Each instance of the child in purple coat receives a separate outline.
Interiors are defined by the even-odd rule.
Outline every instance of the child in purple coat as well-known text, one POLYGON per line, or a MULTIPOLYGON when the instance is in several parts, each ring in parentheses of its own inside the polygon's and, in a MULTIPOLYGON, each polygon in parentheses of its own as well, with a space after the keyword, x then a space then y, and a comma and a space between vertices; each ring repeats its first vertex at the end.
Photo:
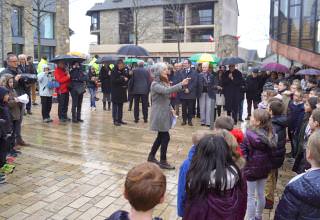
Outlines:
POLYGON ((249 220, 257 219, 262 220, 262 213, 265 206, 265 198, 264 194, 265 186, 268 175, 272 168, 271 157, 273 148, 275 148, 277 144, 277 138, 274 134, 272 128, 272 123, 271 118, 269 114, 266 110, 260 109, 256 109, 253 113, 250 122, 250 127, 246 131, 245 138, 241 146, 242 151, 246 160, 246 164, 244 168, 244 174, 247 180, 247 188, 248 192, 247 205, 247 216, 249 220))

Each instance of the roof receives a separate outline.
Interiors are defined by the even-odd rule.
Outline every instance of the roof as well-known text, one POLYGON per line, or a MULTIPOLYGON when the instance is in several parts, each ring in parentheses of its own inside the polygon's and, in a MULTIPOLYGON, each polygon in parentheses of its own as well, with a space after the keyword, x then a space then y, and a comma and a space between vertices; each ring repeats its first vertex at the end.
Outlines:
MULTIPOLYGON (((92 8, 87 11, 86 15, 89 16, 94 12, 97 11, 111 10, 116 9, 129 8, 134 7, 133 0, 105 0, 105 2, 101 3, 96 3, 92 8)), ((191 3, 208 2, 214 2, 219 0, 138 0, 138 2, 139 6, 144 7, 158 6, 170 4, 175 3, 187 4, 191 3)))
POLYGON ((248 49, 240 47, 238 47, 238 56, 248 61, 249 62, 257 61, 261 59, 259 58, 257 50, 253 49, 248 49))

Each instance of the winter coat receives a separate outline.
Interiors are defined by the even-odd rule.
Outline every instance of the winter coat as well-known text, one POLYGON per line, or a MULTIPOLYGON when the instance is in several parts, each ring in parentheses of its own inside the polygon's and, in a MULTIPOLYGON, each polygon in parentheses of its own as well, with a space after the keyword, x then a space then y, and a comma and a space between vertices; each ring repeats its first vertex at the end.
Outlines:
POLYGON ((150 77, 148 71, 144 68, 142 67, 140 67, 133 70, 133 74, 131 79, 133 83, 133 87, 131 93, 134 95, 138 94, 141 95, 145 95, 149 93, 150 85, 150 77))
POLYGON ((111 69, 110 71, 109 67, 102 66, 100 70, 99 77, 100 82, 101 80, 101 89, 102 93, 111 93, 111 69))
POLYGON ((229 187, 224 194, 217 194, 216 192, 212 191, 207 195, 203 198, 197 198, 190 200, 187 199, 185 205, 185 212, 182 220, 211 220, 215 219, 232 220, 243 220, 245 216, 247 204, 247 193, 246 184, 241 175, 242 174, 234 175, 229 172, 227 185, 229 187), (239 180, 242 177, 242 182, 240 185, 239 180))
POLYGON ((196 149, 196 146, 193 145, 189 151, 187 159, 185 160, 184 161, 180 167, 178 180, 177 199, 177 210, 178 216, 183 217, 184 213, 184 209, 186 198, 186 185, 187 173, 189 169, 192 159, 196 149))
POLYGON ((320 217, 320 169, 311 169, 304 173, 293 178, 285 188, 284 192, 280 200, 275 212, 275 220, 292 220, 296 219, 303 220, 319 219, 320 217))
POLYGON ((112 102, 117 103, 122 103, 127 102, 127 93, 128 81, 125 81, 125 77, 128 78, 129 78, 129 74, 127 73, 125 69, 121 70, 120 70, 116 67, 115 67, 112 72, 111 75, 111 96, 112 102))
POLYGON ((88 75, 87 75, 79 68, 73 68, 70 72, 70 81, 71 79, 70 86, 70 92, 73 93, 73 92, 79 95, 85 93, 86 83, 89 80, 88 75))
POLYGON ((259 78, 257 77, 248 76, 246 79, 245 84, 246 99, 250 99, 257 102, 260 100, 261 92, 260 94, 259 82, 259 78))
POLYGON ((217 91, 218 82, 216 78, 216 74, 200 73, 199 82, 201 93, 208 93, 209 98, 212 99, 216 99, 216 95, 217 91))
POLYGON ((225 99, 225 107, 227 111, 232 111, 239 108, 239 106, 241 98, 241 87, 243 84, 243 80, 241 72, 239 70, 235 70, 232 74, 234 78, 232 81, 229 77, 230 70, 223 73, 222 78, 222 85, 224 93, 225 99))
POLYGON ((4 135, 11 133, 13 128, 12 121, 12 120, 8 106, 3 100, 5 95, 8 94, 9 94, 9 90, 4 87, 0 87, 0 119, 4 120, 4 123, 1 123, 1 127, 0 128, 1 132, 1 136, 4 135))
MULTIPOLYGON (((120 210, 115 212, 110 216, 111 217, 104 219, 107 220, 130 220, 129 217, 129 213, 126 211, 120 210)), ((156 217, 151 220, 162 220, 162 218, 156 217)))
MULTIPOLYGON (((37 75, 37 71, 34 66, 33 64, 28 64, 27 67, 27 71, 28 73, 37 75)), ((40 71, 43 72, 43 71, 44 70, 40 71)))
POLYGON ((48 86, 48 83, 52 81, 53 81, 53 76, 52 78, 51 74, 47 74, 43 72, 42 72, 37 75, 39 86, 39 95, 41 96, 48 97, 52 97, 54 92, 54 90, 52 87, 51 90, 48 86))
POLYGON ((96 79, 98 79, 98 74, 96 72, 92 72, 90 69, 88 75, 88 80, 87 87, 90 88, 96 88, 96 84, 97 80, 93 80, 92 81, 92 77, 96 77, 96 79))
POLYGON ((240 145, 245 158, 246 162, 244 169, 244 175, 248 181, 254 181, 267 178, 269 173, 272 168, 272 148, 276 147, 277 139, 275 135, 269 140, 265 131, 261 129, 255 130, 248 128, 245 134, 245 138, 242 144, 240 145))
POLYGON ((288 109, 288 131, 294 135, 298 135, 299 134, 303 119, 304 115, 304 103, 294 104, 294 102, 292 100, 289 104, 288 109))
POLYGON ((195 70, 190 69, 189 71, 185 70, 181 71, 178 76, 179 78, 179 82, 180 82, 186 78, 191 78, 191 80, 189 80, 189 84, 185 87, 189 90, 189 93, 185 93, 185 91, 183 91, 179 92, 179 98, 182 99, 196 99, 199 94, 199 84, 198 86, 199 80, 199 74, 194 71, 195 70))
POLYGON ((60 87, 56 88, 56 92, 59 94, 61 94, 68 93, 69 91, 68 87, 71 81, 65 70, 66 69, 62 69, 58 67, 57 67, 54 72, 54 76, 56 80, 60 85, 60 87))
POLYGON ((236 138, 237 142, 239 145, 236 149, 236 152, 240 154, 240 156, 243 156, 243 153, 240 147, 241 142, 242 143, 244 139, 244 135, 242 131, 239 129, 235 128, 231 130, 230 133, 236 138))
MULTIPOLYGON (((19 81, 14 81, 14 87, 16 91, 18 96, 20 96, 26 93, 27 89, 27 87, 23 79, 21 78, 20 77, 19 81)), ((15 77, 17 75, 23 74, 19 68, 15 69, 11 68, 12 67, 7 67, 7 68, 3 70, 0 74, 0 76, 4 75, 5 74, 10 74, 15 77)))
POLYGON ((272 169, 276 169, 280 168, 283 164, 285 158, 286 148, 285 149, 286 141, 286 135, 287 121, 287 117, 284 115, 280 115, 282 116, 276 116, 272 117, 272 125, 273 129, 277 135, 278 137, 277 146, 272 152, 272 169))
POLYGON ((15 98, 18 97, 17 94, 14 89, 9 89, 8 87, 9 93, 9 98, 8 105, 10 114, 13 121, 22 119, 21 118, 21 110, 22 106, 21 103, 15 101, 15 98))

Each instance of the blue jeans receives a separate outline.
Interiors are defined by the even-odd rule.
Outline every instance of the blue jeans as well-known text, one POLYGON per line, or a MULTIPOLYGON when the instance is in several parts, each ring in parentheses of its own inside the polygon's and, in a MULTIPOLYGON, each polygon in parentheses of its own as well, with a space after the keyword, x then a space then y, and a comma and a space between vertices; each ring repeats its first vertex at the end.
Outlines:
POLYGON ((90 107, 96 107, 95 101, 96 93, 96 88, 88 88, 90 95, 90 107))

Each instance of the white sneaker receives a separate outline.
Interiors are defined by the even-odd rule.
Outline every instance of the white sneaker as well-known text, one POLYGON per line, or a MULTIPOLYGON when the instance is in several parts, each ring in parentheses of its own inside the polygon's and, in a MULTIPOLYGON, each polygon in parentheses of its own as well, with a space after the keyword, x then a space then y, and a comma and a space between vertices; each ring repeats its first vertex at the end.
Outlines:
POLYGON ((92 107, 91 110, 92 111, 96 111, 96 107, 92 107))

